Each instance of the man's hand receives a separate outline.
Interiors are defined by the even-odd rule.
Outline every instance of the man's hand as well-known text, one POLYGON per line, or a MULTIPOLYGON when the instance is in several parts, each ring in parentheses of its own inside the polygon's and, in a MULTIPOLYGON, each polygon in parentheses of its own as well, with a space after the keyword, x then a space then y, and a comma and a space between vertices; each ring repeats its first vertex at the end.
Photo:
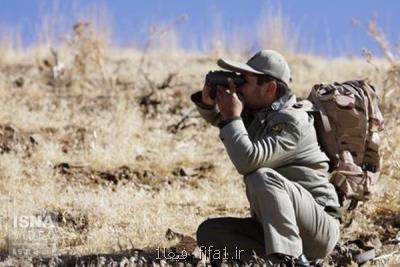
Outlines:
POLYGON ((210 94, 210 89, 205 83, 202 91, 202 102, 207 105, 212 106, 214 106, 216 102, 211 98, 209 94, 210 94))
POLYGON ((221 87, 218 87, 216 99, 216 102, 219 108, 221 114, 224 119, 227 119, 240 116, 243 109, 243 104, 241 100, 239 98, 236 92, 236 87, 232 80, 232 79, 229 78, 229 83, 230 87, 229 89, 221 87))

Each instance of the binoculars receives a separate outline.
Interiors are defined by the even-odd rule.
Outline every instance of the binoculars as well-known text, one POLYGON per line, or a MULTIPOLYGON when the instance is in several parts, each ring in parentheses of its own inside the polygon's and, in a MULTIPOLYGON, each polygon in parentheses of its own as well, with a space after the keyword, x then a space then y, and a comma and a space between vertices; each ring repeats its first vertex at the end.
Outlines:
POLYGON ((215 99, 216 97, 218 86, 229 88, 229 85, 228 78, 231 78, 234 84, 238 87, 242 85, 246 82, 244 76, 233 72, 225 71, 211 71, 206 75, 205 80, 206 85, 210 88, 209 94, 210 98, 215 99))

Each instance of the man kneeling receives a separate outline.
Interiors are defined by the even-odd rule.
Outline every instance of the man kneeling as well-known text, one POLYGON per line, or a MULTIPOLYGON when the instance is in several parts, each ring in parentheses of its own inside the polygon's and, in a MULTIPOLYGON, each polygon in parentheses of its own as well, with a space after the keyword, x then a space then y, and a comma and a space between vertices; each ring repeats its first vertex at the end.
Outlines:
POLYGON ((293 108, 297 98, 288 87, 290 79, 290 70, 285 58, 273 50, 263 50, 256 53, 246 64, 221 59, 216 63, 224 69, 242 74, 245 80, 244 85, 236 86, 231 80, 229 88, 218 88, 215 98, 210 97, 210 88, 205 84, 203 90, 192 95, 192 99, 202 117, 211 124, 220 128, 219 135, 233 164, 239 173, 243 175, 252 216, 248 218, 215 218, 204 221, 199 227, 197 233, 197 244, 206 251, 226 251, 230 258, 238 257, 238 251, 242 260, 248 260, 254 252, 260 257, 268 258, 274 261, 290 261, 300 266, 310 266, 307 259, 318 259, 327 256, 333 249, 339 238, 339 204, 336 192, 333 186, 328 180, 329 159, 321 150, 318 144, 312 116, 302 110, 293 108))

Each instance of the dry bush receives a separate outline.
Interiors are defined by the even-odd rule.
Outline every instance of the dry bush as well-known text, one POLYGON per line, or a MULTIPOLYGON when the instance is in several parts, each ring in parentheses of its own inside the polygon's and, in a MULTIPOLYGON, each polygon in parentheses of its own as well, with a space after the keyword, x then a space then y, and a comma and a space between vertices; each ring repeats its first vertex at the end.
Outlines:
POLYGON ((219 58, 224 57, 228 57, 232 59, 237 60, 244 61, 249 57, 251 53, 249 37, 249 33, 245 29, 238 26, 231 26, 229 31, 225 33, 221 28, 213 28, 213 31, 207 39, 207 44, 205 45, 207 53, 203 56, 207 56, 211 60, 215 61, 219 58))
POLYGON ((74 60, 74 66, 76 69, 76 74, 86 77, 90 72, 96 72, 96 69, 104 69, 104 48, 103 43, 98 37, 92 24, 88 22, 77 22, 73 27, 73 32, 71 36, 67 39, 67 43, 73 54, 74 60))
POLYGON ((298 51, 299 47, 299 33, 297 29, 290 23, 285 15, 280 8, 266 8, 262 13, 259 19, 258 28, 258 43, 259 47, 264 48, 277 50, 286 55, 290 54, 294 54, 298 51))
POLYGON ((9 27, 5 28, 1 27, 3 25, 0 25, 0 65, 4 63, 8 63, 10 61, 12 62, 16 56, 21 54, 22 49, 20 31, 18 28, 13 28, 9 27))
POLYGON ((170 23, 150 26, 145 44, 138 63, 136 72, 137 76, 136 78, 145 93, 138 98, 138 103, 141 108, 144 117, 148 116, 153 117, 159 112, 158 108, 162 101, 160 91, 176 86, 175 79, 179 75, 178 70, 169 70, 159 83, 152 75, 156 74, 153 70, 156 64, 160 64, 159 59, 165 57, 167 53, 169 57, 179 58, 183 52, 179 47, 179 38, 176 29, 180 24, 184 23, 188 20, 188 16, 183 15, 178 17, 170 23))
POLYGON ((76 94, 81 92, 81 90, 87 90, 94 92, 107 85, 107 88, 103 88, 102 91, 109 94, 114 88, 115 78, 110 75, 109 70, 105 64, 107 59, 105 55, 106 43, 96 31, 94 26, 89 22, 78 22, 73 25, 72 33, 66 36, 65 41, 61 46, 55 47, 51 47, 46 51, 39 54, 36 59, 36 64, 38 68, 42 82, 54 89, 57 93, 70 94, 76 94))
POLYGON ((7 54, 9 49, 10 49, 10 45, 8 41, 7 41, 2 38, 0 40, 0 64, 2 64, 7 54))
POLYGON ((381 103, 386 111, 390 112, 394 109, 397 109, 396 105, 392 102, 387 100, 393 98, 400 97, 400 54, 393 52, 392 46, 387 38, 385 34, 379 27, 377 21, 377 17, 376 15, 365 25, 355 20, 352 22, 356 25, 364 28, 368 33, 372 37, 379 47, 381 52, 386 60, 389 66, 383 68, 379 67, 374 64, 374 56, 370 50, 366 49, 363 50, 363 54, 367 61, 371 64, 375 66, 375 70, 382 80, 383 80, 381 96, 381 103))
MULTIPOLYGON (((262 49, 274 49, 286 55, 294 55, 299 49, 299 32, 290 22, 287 17, 283 12, 281 8, 275 7, 271 9, 268 5, 260 14, 255 28, 256 32, 254 33, 257 37, 257 46, 262 49)), ((229 25, 228 30, 224 30, 223 18, 221 14, 216 13, 214 17, 214 23, 212 32, 206 37, 206 41, 203 45, 206 49, 208 55, 212 60, 224 56, 229 56, 230 58, 244 60, 248 58, 251 53, 251 38, 252 33, 246 28, 241 27, 237 25, 229 25)))
POLYGON ((104 51, 109 45, 111 36, 110 19, 110 15, 107 9, 102 4, 90 5, 75 11, 73 17, 69 18, 65 17, 60 7, 60 3, 56 1, 52 4, 50 13, 42 14, 40 23, 37 29, 38 43, 36 48, 39 52, 36 61, 42 80, 45 84, 50 86, 59 93, 80 93, 80 89, 94 91, 107 84, 108 89, 104 92, 111 92, 114 88, 115 80, 112 76, 108 66, 104 51), (46 51, 39 51, 47 47, 46 51), (69 25, 73 23, 72 27, 69 25))

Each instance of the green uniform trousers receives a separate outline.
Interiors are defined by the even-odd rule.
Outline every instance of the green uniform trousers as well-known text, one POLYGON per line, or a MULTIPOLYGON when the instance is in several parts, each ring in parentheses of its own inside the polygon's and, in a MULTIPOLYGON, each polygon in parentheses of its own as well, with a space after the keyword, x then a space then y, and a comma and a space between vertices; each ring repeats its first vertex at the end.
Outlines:
POLYGON ((271 168, 261 168, 243 177, 245 178, 246 192, 250 205, 252 217, 248 218, 233 218, 229 217, 209 219, 203 222, 197 230, 197 239, 199 247, 210 247, 215 250, 227 251, 228 255, 238 255, 237 250, 244 250, 241 254, 241 259, 246 260, 251 257, 253 250, 259 257, 267 257, 272 254, 279 253, 296 257, 305 254, 308 259, 315 259, 324 258, 332 251, 340 236, 340 222, 325 212, 323 207, 317 203, 309 192, 296 182, 292 182, 271 168))

